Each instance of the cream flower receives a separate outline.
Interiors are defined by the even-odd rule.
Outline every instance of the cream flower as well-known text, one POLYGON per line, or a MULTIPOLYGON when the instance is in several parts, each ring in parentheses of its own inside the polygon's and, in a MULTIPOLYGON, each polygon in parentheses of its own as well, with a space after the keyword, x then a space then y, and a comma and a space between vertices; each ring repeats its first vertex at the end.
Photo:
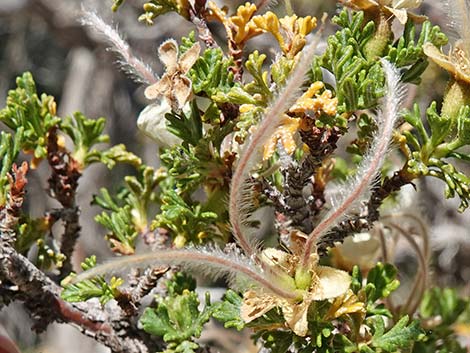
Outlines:
POLYGON ((399 20, 401 24, 405 24, 410 16, 411 20, 419 21, 423 21, 426 17, 413 14, 408 10, 418 8, 422 4, 423 0, 343 0, 342 3, 347 6, 357 10, 363 10, 367 12, 374 11, 381 9, 392 14, 399 20))
MULTIPOLYGON (((318 256, 315 252, 312 257, 310 272, 312 277, 311 285, 308 290, 303 290, 297 289, 299 296, 295 299, 287 299, 268 292, 259 292, 254 290, 250 290, 245 293, 243 303, 241 309, 241 316, 244 321, 248 323, 260 317, 275 307, 279 307, 282 311, 285 320, 287 325, 293 332, 299 336, 306 336, 308 332, 308 326, 307 315, 311 302, 316 301, 336 298, 344 294, 348 291, 351 281, 350 277, 346 272, 326 266, 322 266, 318 265, 318 256)), ((277 274, 278 277, 288 279, 295 283, 294 276, 300 261, 300 257, 277 249, 269 248, 263 251, 261 258, 268 268, 267 270, 277 274)))
POLYGON ((171 108, 167 100, 164 99, 159 102, 147 106, 139 115, 137 122, 139 129, 156 142, 159 147, 168 147, 180 144, 182 140, 167 130, 168 121, 165 117, 166 114, 171 112, 171 108))
POLYGON ((464 82, 470 85, 470 53, 465 52, 465 47, 463 41, 459 40, 456 43, 454 48, 450 50, 449 54, 445 55, 436 47, 432 44, 428 42, 423 45, 423 52, 438 65, 448 71, 453 76, 455 80, 464 82))
POLYGON ((158 50, 160 61, 165 65, 166 71, 159 81, 152 85, 146 88, 145 93, 146 98, 153 100, 163 96, 168 102, 173 110, 180 111, 190 97, 192 92, 192 84, 190 79, 185 76, 197 60, 201 49, 199 43, 196 43, 180 57, 177 42, 171 39, 163 43, 158 50))

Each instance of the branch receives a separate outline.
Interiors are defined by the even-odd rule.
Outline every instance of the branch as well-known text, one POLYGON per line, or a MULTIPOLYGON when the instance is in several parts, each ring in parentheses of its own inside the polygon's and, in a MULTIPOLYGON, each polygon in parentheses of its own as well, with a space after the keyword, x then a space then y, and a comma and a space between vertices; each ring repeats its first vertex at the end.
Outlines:
POLYGON ((336 243, 342 243, 345 238, 353 234, 368 230, 372 228, 374 222, 380 218, 379 208, 385 199, 393 193, 399 190, 405 185, 412 184, 413 176, 406 171, 407 165, 399 171, 395 172, 391 178, 387 178, 383 181, 382 185, 375 188, 367 204, 367 208, 365 213, 361 215, 350 216, 345 220, 341 222, 338 226, 334 227, 330 233, 322 237, 318 244, 319 253, 326 253, 328 247, 334 247, 336 243))
POLYGON ((0 208, 0 303, 8 303, 15 300, 22 301, 34 320, 33 330, 40 332, 46 329, 48 325, 54 322, 70 323, 79 328, 82 332, 107 346, 115 353, 146 353, 156 349, 155 345, 146 334, 138 330, 127 321, 124 314, 117 305, 109 310, 103 310, 99 303, 88 302, 80 303, 75 306, 64 301, 60 296, 62 289, 27 259, 16 251, 13 246, 16 235, 14 230, 17 226, 19 213, 22 206, 27 181, 25 176, 29 166, 24 162, 20 168, 13 166, 13 170, 9 177, 9 191, 6 205, 0 208))
POLYGON ((48 181, 51 196, 57 199, 63 207, 63 211, 59 213, 64 223, 64 231, 61 244, 60 251, 66 258, 60 273, 60 278, 63 278, 72 271, 72 266, 71 259, 74 247, 80 234, 79 215, 79 209, 76 205, 75 198, 78 185, 78 179, 81 177, 80 166, 58 142, 57 128, 53 127, 48 134, 47 159, 52 171, 51 175, 48 181))

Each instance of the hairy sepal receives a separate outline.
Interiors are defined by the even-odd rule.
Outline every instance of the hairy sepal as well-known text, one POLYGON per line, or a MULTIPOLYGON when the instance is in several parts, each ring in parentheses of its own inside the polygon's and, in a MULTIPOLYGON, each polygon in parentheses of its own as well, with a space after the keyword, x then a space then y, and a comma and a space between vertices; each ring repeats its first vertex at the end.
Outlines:
POLYGON ((382 60, 383 69, 385 73, 387 84, 387 92, 382 101, 382 106, 376 118, 378 129, 374 135, 368 151, 364 156, 356 171, 355 175, 348 178, 345 182, 333 186, 334 190, 341 190, 334 195, 328 198, 332 208, 325 215, 322 220, 310 234, 307 242, 303 259, 303 265, 306 265, 318 239, 337 225, 359 205, 368 198, 373 187, 379 175, 391 143, 393 135, 393 130, 400 116, 399 112, 405 91, 403 86, 400 82, 400 77, 396 69, 387 60, 382 60))

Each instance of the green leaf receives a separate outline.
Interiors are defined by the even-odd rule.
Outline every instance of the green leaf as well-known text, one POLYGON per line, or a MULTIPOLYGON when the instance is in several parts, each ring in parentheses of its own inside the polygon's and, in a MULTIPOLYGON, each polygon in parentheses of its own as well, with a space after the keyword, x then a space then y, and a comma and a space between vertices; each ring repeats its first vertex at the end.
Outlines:
MULTIPOLYGON (((70 277, 65 278, 62 282, 64 289, 61 294, 61 297, 68 302, 79 302, 89 300, 87 299, 98 297, 102 305, 103 305, 110 300, 116 297, 120 294, 118 287, 123 284, 124 281, 120 278, 112 277, 108 285, 103 276, 98 276, 92 279, 79 282, 75 284, 67 284, 70 278, 70 277)), ((85 259, 81 266, 84 271, 93 268, 96 264, 96 256, 92 256, 85 259)), ((74 272, 69 276, 74 277, 74 272)))
POLYGON ((351 112, 361 109, 368 109, 376 106, 379 98, 384 95, 384 87, 385 80, 380 63, 374 60, 366 60, 364 53, 364 47, 371 38, 375 30, 375 26, 372 21, 364 24, 364 16, 363 12, 359 12, 349 15, 348 10, 343 10, 338 16, 333 17, 333 22, 337 24, 343 28, 327 39, 327 48, 321 59, 321 65, 335 76, 337 85, 336 95, 339 103, 338 109, 338 113, 351 112))
POLYGON ((25 151, 34 153, 34 157, 38 159, 45 158, 47 153, 47 133, 53 127, 57 126, 60 122, 60 118, 56 117, 56 104, 53 97, 43 94, 39 98, 31 72, 27 72, 16 79, 17 89, 9 91, 6 103, 6 107, 0 110, 0 120, 11 129, 15 131, 22 128, 22 137, 20 141, 20 148, 25 151))
POLYGON ((452 288, 441 288, 435 287, 426 291, 420 306, 420 315, 426 319, 434 317, 440 317, 442 320, 440 325, 448 327, 456 322, 458 318, 465 310, 468 304, 468 300, 466 301, 458 296, 457 291, 452 288))
POLYGON ((243 298, 235 292, 229 289, 225 294, 221 302, 214 303, 212 306, 213 308, 213 312, 212 316, 223 323, 225 328, 235 328, 239 331, 245 327, 245 323, 240 314, 240 308, 243 302, 243 298))
POLYGON ((168 131, 180 138, 186 143, 191 145, 196 146, 202 137, 203 132, 202 129, 202 122, 201 118, 200 113, 195 100, 191 103, 191 111, 187 114, 183 112, 179 113, 171 112, 173 113, 167 113, 165 116, 169 123, 167 126, 168 131))
POLYGON ((411 347, 413 344, 419 337, 423 333, 419 326, 419 322, 417 320, 413 321, 408 325, 409 317, 405 314, 388 332, 384 333, 384 325, 383 318, 379 317, 375 317, 374 326, 375 330, 372 342, 373 347, 381 349, 386 352, 395 352, 399 349, 403 349, 411 347))
POLYGON ((186 202, 178 193, 171 189, 165 189, 161 197, 162 206, 161 207, 161 213, 157 215, 152 225, 153 228, 162 227, 171 231, 177 246, 181 247, 188 242, 195 244, 201 244, 207 239, 213 239, 218 236, 214 224, 218 218, 217 213, 209 211, 204 211, 200 203, 194 202, 186 202))
POLYGON ((138 20, 148 25, 154 25, 154 19, 159 16, 166 13, 171 12, 178 12, 180 11, 177 0, 151 0, 143 5, 144 13, 139 16, 138 20))
POLYGON ((85 164, 88 165, 99 162, 104 164, 108 169, 112 169, 118 163, 128 164, 138 168, 142 165, 142 160, 131 152, 127 151, 126 147, 122 144, 118 144, 110 148, 101 151, 93 150, 87 153, 85 160, 85 164))
POLYGON ((424 43, 431 43, 437 47, 440 47, 446 44, 448 40, 444 33, 441 32, 438 26, 433 27, 429 21, 424 21, 418 38, 416 38, 416 24, 412 21, 408 21, 405 26, 404 32, 394 44, 389 46, 387 55, 387 59, 397 67, 402 69, 402 81, 416 84, 420 84, 421 76, 428 65, 428 59, 423 50, 424 43))
MULTIPOLYGON (((179 344, 183 342, 200 336, 203 326, 209 319, 211 315, 211 308, 208 294, 207 293, 205 307, 200 311, 198 308, 200 303, 196 292, 187 289, 183 289, 181 294, 174 290, 170 292, 168 296, 160 300, 156 308, 147 308, 144 312, 139 321, 145 331, 152 335, 162 337, 164 341, 179 344)), ((181 280, 181 275, 178 280, 181 280)))
POLYGON ((253 81, 245 85, 244 88, 245 91, 252 95, 258 94, 264 97, 268 100, 272 95, 270 88, 269 90, 267 75, 268 77, 268 72, 263 70, 263 64, 267 55, 261 54, 256 50, 249 55, 245 63, 246 68, 253 77, 253 81))
POLYGON ((233 65, 232 61, 226 58, 220 48, 213 48, 211 49, 206 49, 201 57, 199 57, 189 72, 189 76, 192 81, 193 89, 194 93, 198 94, 205 93, 206 96, 210 98, 220 92, 227 93, 233 85, 233 74, 228 68, 233 65))
POLYGON ((397 272, 396 268, 390 264, 386 264, 378 263, 374 268, 369 271, 367 279, 366 294, 367 292, 367 302, 372 303, 379 299, 388 297, 391 293, 398 288, 399 282, 396 278, 397 272))
POLYGON ((23 137, 24 129, 21 127, 19 127, 14 137, 9 133, 2 131, 0 134, 0 158, 1 162, 0 177, 0 207, 4 205, 7 199, 7 195, 10 188, 9 181, 7 176, 10 172, 17 157, 19 153, 21 146, 21 142, 23 137))

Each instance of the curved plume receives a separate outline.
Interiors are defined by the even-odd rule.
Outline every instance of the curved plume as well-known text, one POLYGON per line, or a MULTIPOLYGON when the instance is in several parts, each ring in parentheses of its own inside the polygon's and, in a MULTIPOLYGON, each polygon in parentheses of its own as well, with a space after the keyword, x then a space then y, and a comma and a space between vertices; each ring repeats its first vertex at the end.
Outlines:
POLYGON ((385 74, 387 82, 387 93, 383 100, 382 108, 377 117, 377 122, 378 130, 375 135, 368 151, 363 157, 362 161, 358 167, 355 175, 349 178, 337 188, 342 192, 337 197, 333 197, 330 201, 332 207, 313 231, 309 234, 302 259, 302 265, 306 268, 313 250, 318 239, 336 225, 343 220, 346 215, 361 201, 367 197, 374 182, 379 174, 392 139, 394 127, 399 117, 399 110, 404 94, 403 86, 399 82, 400 76, 394 67, 387 60, 382 60, 382 64, 385 74))
POLYGON ((72 279, 71 283, 76 283, 97 276, 121 271, 125 268, 140 266, 147 266, 151 264, 180 265, 189 270, 197 270, 213 277, 228 276, 231 283, 236 289, 243 290, 250 286, 254 286, 261 287, 282 297, 287 298, 295 298, 294 291, 295 288, 284 288, 275 278, 271 278, 261 269, 245 256, 235 252, 226 253, 217 248, 203 247, 178 250, 159 250, 137 255, 126 256, 106 262, 78 275, 72 279))
POLYGON ((248 216, 247 209, 247 204, 250 200, 246 197, 252 194, 249 181, 249 174, 256 163, 260 161, 261 157, 261 150, 266 142, 280 125, 282 122, 285 112, 292 106, 302 93, 301 88, 304 83, 306 75, 311 66, 315 50, 320 40, 323 27, 318 30, 310 44, 301 52, 301 56, 291 74, 287 83, 273 99, 264 116, 258 125, 255 131, 250 138, 245 144, 232 178, 230 193, 229 207, 230 221, 235 238, 247 256, 252 256, 255 252, 256 248, 251 237, 244 236, 247 232, 246 225, 248 216))
POLYGON ((140 59, 133 55, 128 44, 121 36, 118 31, 106 22, 94 12, 86 10, 82 8, 83 14, 81 18, 81 24, 89 27, 96 33, 102 36, 105 40, 111 44, 110 49, 119 55, 122 58, 118 62, 122 70, 129 75, 136 81, 140 83, 151 84, 155 83, 158 78, 151 68, 140 59))

